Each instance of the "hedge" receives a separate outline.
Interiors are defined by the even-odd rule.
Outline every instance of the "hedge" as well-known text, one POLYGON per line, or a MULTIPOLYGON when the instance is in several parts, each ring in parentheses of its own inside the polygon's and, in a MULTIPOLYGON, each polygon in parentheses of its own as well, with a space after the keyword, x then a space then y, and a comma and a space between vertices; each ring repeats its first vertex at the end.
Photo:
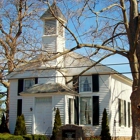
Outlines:
POLYGON ((13 135, 4 133, 0 133, 0 140, 23 140, 25 139, 21 136, 20 135, 18 136, 13 135))
POLYGON ((34 134, 30 135, 22 135, 24 136, 18 135, 13 135, 5 133, 0 133, 0 140, 48 140, 46 136, 47 135, 38 135, 34 134))
POLYGON ((36 134, 32 135, 25 135, 23 136, 24 140, 48 140, 46 136, 47 135, 39 135, 36 134))

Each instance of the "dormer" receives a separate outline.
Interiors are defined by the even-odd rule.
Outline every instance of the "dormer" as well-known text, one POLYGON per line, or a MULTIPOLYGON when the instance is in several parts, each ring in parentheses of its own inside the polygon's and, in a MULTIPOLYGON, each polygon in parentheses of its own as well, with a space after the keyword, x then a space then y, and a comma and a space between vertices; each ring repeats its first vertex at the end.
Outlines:
POLYGON ((57 7, 55 1, 46 12, 41 16, 41 20, 43 21, 44 25, 44 34, 43 32, 44 36, 59 36, 64 37, 64 29, 63 25, 66 23, 66 19, 59 8, 57 7))

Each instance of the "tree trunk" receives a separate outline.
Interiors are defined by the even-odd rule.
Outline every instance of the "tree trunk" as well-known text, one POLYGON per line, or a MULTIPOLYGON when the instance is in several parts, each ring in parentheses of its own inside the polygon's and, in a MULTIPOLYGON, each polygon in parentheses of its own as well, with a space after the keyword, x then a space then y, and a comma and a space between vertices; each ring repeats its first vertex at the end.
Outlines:
POLYGON ((132 140, 140 140, 140 94, 139 96, 140 92, 140 87, 139 87, 134 91, 132 92, 131 97, 131 101, 132 115, 132 122, 133 126, 132 131, 132 140))

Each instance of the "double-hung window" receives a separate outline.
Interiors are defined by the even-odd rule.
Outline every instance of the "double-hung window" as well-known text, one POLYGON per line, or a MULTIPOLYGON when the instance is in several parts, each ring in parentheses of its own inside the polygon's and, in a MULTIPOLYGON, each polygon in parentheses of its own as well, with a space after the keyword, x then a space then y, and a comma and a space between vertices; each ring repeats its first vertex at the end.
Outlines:
POLYGON ((119 103, 119 126, 126 126, 126 101, 121 99, 118 99, 119 103))
POLYGON ((35 84, 35 79, 24 79, 24 91, 28 89, 35 84))
POLYGON ((92 98, 90 97, 81 97, 80 100, 80 124, 86 125, 90 125, 92 122, 92 98))
POLYGON ((76 76, 73 76, 73 87, 75 91, 83 93, 82 92, 84 93, 89 92, 99 92, 99 75, 97 74, 92 74, 94 75, 86 76, 78 76, 80 77, 76 76))
POLYGON ((80 83, 79 84, 80 88, 80 92, 91 92, 92 90, 92 76, 80 76, 80 83))
POLYGON ((80 124, 83 125, 91 125, 96 126, 94 125, 99 125, 99 96, 91 96, 89 97, 80 97, 80 124))

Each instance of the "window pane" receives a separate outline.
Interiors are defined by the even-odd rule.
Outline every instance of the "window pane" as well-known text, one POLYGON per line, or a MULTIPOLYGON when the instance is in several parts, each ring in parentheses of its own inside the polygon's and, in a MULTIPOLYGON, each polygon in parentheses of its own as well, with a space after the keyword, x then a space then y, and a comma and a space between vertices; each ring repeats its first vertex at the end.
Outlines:
POLYGON ((80 92, 88 92, 92 90, 91 88, 92 82, 92 77, 90 76, 80 76, 80 92))
POLYGON ((68 103, 68 110, 69 120, 69 124, 74 124, 74 115, 75 117, 74 108, 74 99, 69 98, 68 101, 69 105, 68 103))
POLYGON ((132 103, 128 102, 128 127, 131 127, 132 125, 132 119, 131 108, 131 104, 132 103))
POLYGON ((35 80, 33 79, 25 79, 24 82, 24 90, 26 90, 31 87, 31 86, 35 84, 35 80))
POLYGON ((126 101, 121 99, 119 99, 119 126, 126 126, 126 101))
POLYGON ((92 114, 92 101, 91 97, 81 97, 80 100, 80 124, 91 124, 92 114))

